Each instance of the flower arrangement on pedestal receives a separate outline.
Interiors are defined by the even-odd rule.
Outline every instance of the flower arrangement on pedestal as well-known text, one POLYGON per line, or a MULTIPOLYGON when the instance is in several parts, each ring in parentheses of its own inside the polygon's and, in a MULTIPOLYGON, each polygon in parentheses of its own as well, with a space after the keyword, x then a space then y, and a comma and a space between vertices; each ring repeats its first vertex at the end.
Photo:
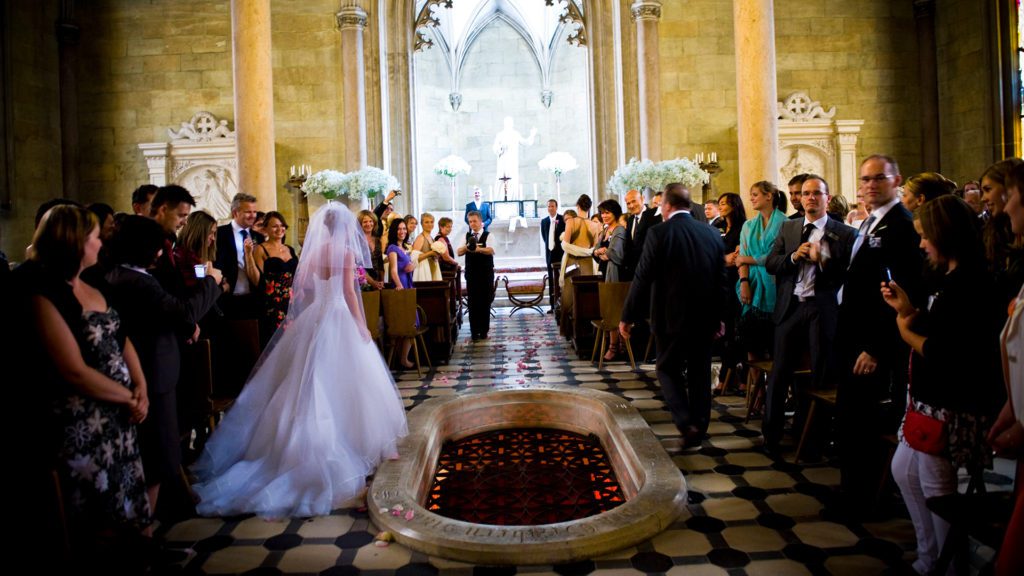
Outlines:
POLYGON ((383 170, 372 166, 368 166, 356 171, 345 173, 328 169, 319 171, 309 176, 301 188, 307 196, 314 195, 320 196, 328 200, 346 198, 351 201, 356 201, 364 198, 371 199, 389 190, 396 190, 400 188, 400 184, 396 178, 383 170))
POLYGON ((657 191, 663 190, 666 185, 674 182, 678 182, 689 188, 708 182, 709 174, 700 168, 698 164, 686 158, 678 158, 655 163, 649 160, 639 160, 632 158, 627 164, 618 168, 608 183, 608 187, 617 194, 623 195, 632 190, 639 190, 646 188, 657 191))
POLYGON ((538 166, 541 170, 553 173, 555 177, 556 191, 556 197, 559 203, 561 203, 560 194, 560 183, 561 175, 574 170, 578 168, 578 164, 574 157, 565 152, 557 151, 548 154, 538 162, 538 166))
POLYGON ((434 165, 433 170, 436 174, 448 177, 450 181, 452 209, 453 217, 456 209, 456 183, 457 177, 461 174, 467 174, 471 172, 471 167, 462 157, 455 155, 450 155, 441 159, 434 165))

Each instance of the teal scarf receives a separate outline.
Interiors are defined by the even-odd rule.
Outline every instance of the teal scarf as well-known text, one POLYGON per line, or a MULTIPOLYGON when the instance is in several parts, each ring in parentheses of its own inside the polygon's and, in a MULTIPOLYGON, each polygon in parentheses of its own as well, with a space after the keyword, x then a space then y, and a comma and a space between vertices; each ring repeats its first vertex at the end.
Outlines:
MULTIPOLYGON (((753 291, 752 303, 743 305, 742 314, 747 314, 752 308, 764 313, 771 314, 774 310, 776 299, 776 286, 774 276, 768 273, 764 265, 766 258, 769 254, 776 238, 786 217, 782 212, 776 209, 772 212, 766 227, 762 227, 762 218, 760 214, 753 218, 747 220, 742 227, 740 238, 740 254, 752 257, 756 260, 758 264, 748 266, 750 285, 753 291)), ((740 294, 740 287, 738 282, 735 291, 740 294)))

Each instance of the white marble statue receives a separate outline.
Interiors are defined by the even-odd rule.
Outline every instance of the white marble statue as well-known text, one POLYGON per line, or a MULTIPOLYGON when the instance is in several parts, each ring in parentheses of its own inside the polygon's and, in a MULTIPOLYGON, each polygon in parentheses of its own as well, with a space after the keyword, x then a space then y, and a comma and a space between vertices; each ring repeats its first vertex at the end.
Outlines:
POLYGON ((515 129, 512 117, 504 117, 504 129, 496 135, 493 146, 493 151, 497 156, 496 184, 498 193, 495 197, 499 199, 503 197, 504 183, 501 178, 505 177, 510 178, 507 182, 508 200, 521 200, 521 182, 519 178, 519 145, 533 146, 537 131, 536 128, 531 128, 529 137, 525 138, 515 129))

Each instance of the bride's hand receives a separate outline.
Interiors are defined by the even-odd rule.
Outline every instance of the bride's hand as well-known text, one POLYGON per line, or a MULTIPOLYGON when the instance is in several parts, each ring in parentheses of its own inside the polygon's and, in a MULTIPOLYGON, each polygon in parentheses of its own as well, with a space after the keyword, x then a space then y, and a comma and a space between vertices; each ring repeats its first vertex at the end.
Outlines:
POLYGON ((361 336, 365 342, 372 342, 372 336, 367 328, 364 323, 363 325, 359 325, 359 331, 361 336))

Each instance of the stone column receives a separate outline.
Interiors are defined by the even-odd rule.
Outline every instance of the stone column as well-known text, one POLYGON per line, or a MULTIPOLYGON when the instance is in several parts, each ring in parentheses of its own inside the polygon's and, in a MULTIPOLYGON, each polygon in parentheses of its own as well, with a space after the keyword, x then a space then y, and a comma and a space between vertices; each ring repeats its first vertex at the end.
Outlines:
POLYGON ((57 19, 55 27, 58 44, 61 147, 61 161, 63 192, 63 197, 79 201, 80 160, 77 76, 79 65, 79 44, 80 30, 74 16, 74 2, 65 0, 61 2, 61 16, 57 19))
POLYGON ((239 191, 254 195, 261 211, 277 210, 277 198, 272 66, 271 51, 271 0, 231 0, 235 125, 237 141, 239 191))
POLYGON ((658 33, 658 21, 661 16, 661 1, 639 0, 631 5, 632 18, 636 24, 637 42, 637 55, 639 99, 640 157, 656 161, 661 160, 660 99, 660 91, 658 33))
POLYGON ((927 171, 940 171, 940 142, 937 61, 935 31, 935 0, 914 0, 913 4, 918 42, 919 75, 921 135, 921 154, 922 168, 927 171))
POLYGON ((336 14, 341 36, 343 88, 343 118, 345 141, 344 171, 358 170, 366 165, 367 155, 367 148, 364 77, 363 35, 367 22, 367 13, 357 5, 346 5, 336 14))
POLYGON ((775 181, 778 177, 778 115, 774 29, 773 0, 734 0, 734 20, 736 55, 738 133, 739 180, 739 192, 745 195, 750 186, 760 180, 775 181))

